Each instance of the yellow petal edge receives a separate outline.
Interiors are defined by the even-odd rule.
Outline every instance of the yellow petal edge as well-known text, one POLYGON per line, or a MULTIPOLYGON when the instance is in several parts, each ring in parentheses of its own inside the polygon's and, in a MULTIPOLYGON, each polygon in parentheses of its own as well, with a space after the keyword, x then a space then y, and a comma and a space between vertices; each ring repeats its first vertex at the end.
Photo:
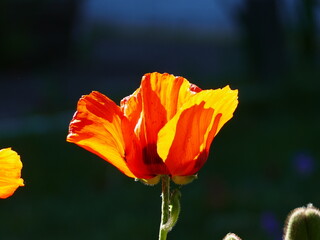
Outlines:
POLYGON ((5 148, 0 150, 0 198, 7 198, 12 195, 19 186, 24 186, 23 178, 22 180, 21 175, 22 163, 18 154, 10 148, 5 148))
MULTIPOLYGON (((165 161, 166 161, 169 152, 176 133, 177 123, 182 112, 194 105, 200 105, 201 102, 205 102, 204 108, 211 108, 215 110, 214 116, 212 122, 217 114, 222 114, 216 133, 217 134, 221 128, 227 121, 231 119, 236 108, 238 103, 238 90, 231 90, 229 86, 227 86, 221 89, 209 90, 204 90, 196 94, 192 97, 181 107, 177 113, 160 131, 158 135, 158 139, 157 150, 160 157, 165 161)), ((199 152, 205 148, 205 146, 200 146, 199 152)), ((206 139, 209 132, 207 132, 205 138, 206 139)))

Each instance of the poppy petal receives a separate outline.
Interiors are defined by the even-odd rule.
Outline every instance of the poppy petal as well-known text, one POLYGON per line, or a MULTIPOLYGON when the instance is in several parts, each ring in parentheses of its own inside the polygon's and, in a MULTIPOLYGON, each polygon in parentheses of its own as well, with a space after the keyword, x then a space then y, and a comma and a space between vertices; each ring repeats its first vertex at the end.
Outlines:
POLYGON ((94 90, 91 94, 83 96, 79 101, 77 106, 77 110, 69 126, 69 133, 66 141, 74 143, 95 154, 112 164, 129 177, 135 177, 126 164, 125 159, 125 150, 123 137, 122 133, 121 122, 123 115, 119 107, 110 99, 104 95, 94 90))
POLYGON ((172 118, 184 103, 188 101, 190 97, 197 93, 201 91, 201 89, 195 85, 190 83, 187 79, 181 77, 166 73, 161 74, 161 73, 154 72, 154 73, 145 74, 142 80, 141 87, 143 91, 144 107, 151 110, 154 110, 151 115, 156 119, 159 117, 157 113, 159 109, 158 110, 156 105, 160 104, 163 109, 165 109, 166 122, 172 118))
POLYGON ((159 174, 169 174, 168 170, 157 152, 156 145, 158 132, 176 113, 179 108, 193 95, 202 90, 198 87, 189 83, 186 79, 165 73, 161 74, 155 72, 147 74, 142 78, 141 87, 136 90, 134 94, 125 98, 121 102, 121 108, 128 121, 123 121, 123 132, 129 133, 125 135, 127 163, 133 173, 140 178, 148 178, 153 177, 159 174), (135 136, 131 135, 134 131, 135 136))
POLYGON ((19 186, 24 186, 23 179, 19 177, 21 177, 22 162, 21 163, 20 157, 15 151, 11 150, 11 148, 0 149, 0 198, 6 198, 12 195, 19 186))
POLYGON ((139 88, 132 94, 122 99, 120 105, 121 110, 131 126, 132 129, 134 129, 136 125, 139 120, 141 114, 142 108, 142 103, 140 91, 140 88, 139 88))
POLYGON ((226 122, 232 117, 237 105, 237 90, 231 90, 228 86, 222 89, 212 90, 205 90, 198 93, 185 103, 177 113, 160 131, 158 135, 157 151, 159 155, 165 162, 172 176, 181 176, 192 175, 198 172, 205 162, 208 156, 209 150, 212 140, 226 122))
MULTIPOLYGON (((142 136, 146 136, 142 131, 146 130, 141 126, 143 117, 142 116, 142 107, 141 88, 138 88, 132 95, 128 96, 121 100, 120 106, 123 113, 125 117, 122 121, 122 132, 125 133, 123 137, 124 137, 126 157, 127 164, 129 168, 134 174, 137 178, 142 179, 150 179, 155 177, 158 169, 153 169, 156 171, 150 171, 150 164, 146 163, 147 159, 151 162, 150 160, 152 156, 145 157, 143 150, 147 144, 146 139, 142 136), (143 142, 142 144, 140 138, 141 138, 143 142)), ((162 161, 158 161, 163 165, 164 165, 162 161)))

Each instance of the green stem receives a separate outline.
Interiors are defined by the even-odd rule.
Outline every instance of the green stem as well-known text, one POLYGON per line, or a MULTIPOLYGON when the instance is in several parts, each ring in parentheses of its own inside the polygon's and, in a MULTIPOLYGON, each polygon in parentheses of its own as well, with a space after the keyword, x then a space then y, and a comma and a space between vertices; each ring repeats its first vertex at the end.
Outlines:
POLYGON ((161 177, 162 183, 162 192, 161 196, 162 196, 161 220, 159 234, 159 240, 165 240, 167 239, 167 235, 169 230, 165 227, 165 225, 168 221, 170 212, 169 214, 170 194, 170 178, 168 175, 164 175, 161 177))

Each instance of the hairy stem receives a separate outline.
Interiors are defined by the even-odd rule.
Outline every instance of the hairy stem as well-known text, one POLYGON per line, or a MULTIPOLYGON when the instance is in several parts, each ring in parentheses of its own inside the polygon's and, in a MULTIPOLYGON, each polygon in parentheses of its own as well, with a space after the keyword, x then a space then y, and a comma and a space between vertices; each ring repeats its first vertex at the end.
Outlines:
POLYGON ((162 193, 161 195, 162 199, 161 216, 161 220, 159 232, 159 240, 165 240, 167 239, 167 235, 169 230, 165 227, 165 225, 168 221, 170 213, 169 211, 170 197, 170 178, 168 175, 164 175, 161 177, 162 183, 162 193))

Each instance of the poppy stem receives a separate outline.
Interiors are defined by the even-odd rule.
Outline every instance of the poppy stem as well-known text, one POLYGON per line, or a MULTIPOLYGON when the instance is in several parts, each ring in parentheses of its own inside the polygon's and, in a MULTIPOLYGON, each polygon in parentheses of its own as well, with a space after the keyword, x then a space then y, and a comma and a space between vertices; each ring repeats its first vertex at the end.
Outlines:
POLYGON ((161 220, 159 234, 159 240, 165 240, 167 239, 167 235, 169 231, 165 224, 168 222, 170 213, 169 211, 170 197, 170 177, 167 175, 163 175, 162 177, 161 175, 162 185, 162 195, 161 193, 162 201, 161 216, 161 220))

